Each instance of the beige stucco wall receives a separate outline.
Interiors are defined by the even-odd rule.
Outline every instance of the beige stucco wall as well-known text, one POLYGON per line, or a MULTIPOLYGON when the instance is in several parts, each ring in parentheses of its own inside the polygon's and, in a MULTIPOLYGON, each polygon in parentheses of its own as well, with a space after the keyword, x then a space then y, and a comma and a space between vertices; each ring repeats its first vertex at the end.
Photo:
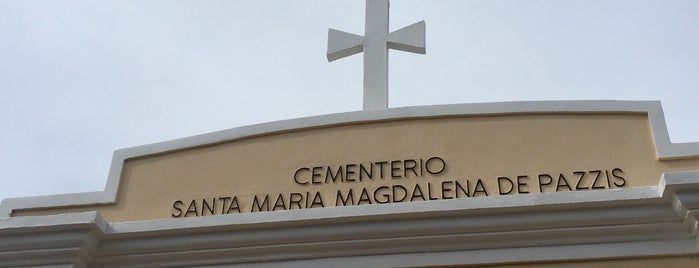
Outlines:
MULTIPOLYGON (((523 176, 521 190, 539 194, 538 174, 550 174, 554 181, 544 188, 544 192, 569 190, 566 186, 555 186, 561 173, 573 189, 578 178, 573 172, 582 171, 587 175, 579 186, 588 187, 593 183, 593 171, 599 169, 602 177, 596 185, 607 190, 620 188, 657 185, 662 172, 699 169, 699 158, 669 161, 657 161, 647 116, 642 114, 532 114, 521 115, 437 118, 405 120, 337 126, 275 134, 232 141, 216 145, 130 160, 125 163, 116 204, 103 206, 24 211, 14 211, 14 216, 55 214, 66 212, 99 210, 106 219, 112 222, 165 219, 184 212, 194 200, 198 215, 202 210, 202 198, 217 203, 215 215, 231 205, 216 198, 236 197, 242 213, 251 212, 255 195, 261 200, 268 195, 271 206, 281 193, 286 209, 298 207, 289 204, 293 192, 303 194, 301 206, 305 207, 308 192, 312 201, 316 190, 322 196, 325 207, 336 206, 338 190, 346 195, 351 188, 357 200, 365 187, 375 203, 374 191, 383 186, 402 185, 411 192, 417 184, 427 197, 430 186, 435 196, 441 198, 442 181, 448 181, 446 197, 456 195, 454 180, 471 188, 471 193, 480 178, 489 196, 499 195, 497 177, 508 177, 516 183, 517 176, 523 176), (446 162, 446 169, 435 176, 423 171, 422 177, 408 171, 408 177, 397 179, 386 176, 363 181, 299 185, 294 180, 294 173, 301 168, 332 167, 396 160, 427 160, 438 156, 446 162), (174 206, 177 200, 182 202, 179 212, 174 206), (614 174, 624 178, 623 183, 614 174)), ((310 182, 310 173, 303 169, 299 181, 310 182)), ((379 198, 391 191, 378 192, 379 198)))

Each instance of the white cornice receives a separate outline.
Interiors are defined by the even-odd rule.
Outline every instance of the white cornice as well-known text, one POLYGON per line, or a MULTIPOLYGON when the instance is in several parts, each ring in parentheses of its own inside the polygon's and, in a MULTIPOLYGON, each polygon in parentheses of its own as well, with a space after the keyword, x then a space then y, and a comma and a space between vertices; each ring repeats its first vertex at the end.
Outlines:
POLYGON ((214 265, 229 267, 344 267, 350 264, 355 267, 378 267, 502 263, 517 261, 543 261, 697 254, 697 210, 699 206, 699 171, 664 174, 658 186, 625 189, 509 196, 508 200, 500 202, 498 198, 479 198, 304 210, 255 213, 194 218, 106 224, 97 212, 77 213, 47 216, 3 218, 0 222, 0 266, 82 263, 89 267, 160 267, 214 265))
MULTIPOLYGON (((377 267, 501 263, 517 261, 543 261, 697 254, 697 216, 699 212, 699 171, 664 173, 657 186, 591 191, 504 196, 435 201, 243 214, 137 222, 107 223, 95 212, 32 217, 0 217, 0 266, 125 267, 217 266, 226 267, 345 267, 349 262, 354 266, 377 267)), ((408 119, 461 116, 566 113, 624 113, 648 115, 659 160, 699 156, 699 143, 674 144, 669 139, 660 103, 651 101, 554 101, 550 102, 519 102, 411 107, 337 114, 296 119, 243 127, 160 143, 118 150, 114 155, 105 191, 100 192, 8 199, 0 203, 0 215, 10 216, 13 209, 62 207, 114 203, 124 160, 269 134, 338 125, 408 119)))

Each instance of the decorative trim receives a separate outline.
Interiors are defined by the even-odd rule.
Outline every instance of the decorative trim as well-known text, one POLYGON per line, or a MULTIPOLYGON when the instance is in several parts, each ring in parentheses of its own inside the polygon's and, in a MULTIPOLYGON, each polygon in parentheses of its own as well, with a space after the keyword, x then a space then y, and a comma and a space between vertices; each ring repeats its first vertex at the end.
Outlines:
POLYGON ((494 115, 575 113, 619 113, 648 114, 658 159, 662 160, 686 158, 699 156, 699 142, 687 143, 671 143, 660 102, 656 101, 534 101, 532 102, 511 102, 464 104, 410 107, 342 113, 287 120, 241 127, 169 141, 118 150, 114 152, 105 190, 101 192, 80 193, 4 199, 0 204, 0 217, 5 216, 10 217, 13 210, 24 209, 42 209, 47 208, 111 204, 115 202, 123 166, 126 160, 221 143, 238 139, 308 129, 351 124, 398 120, 440 117, 494 115))
POLYGON ((107 223, 95 212, 74 213, 46 216, 0 218, 0 235, 4 239, 0 249, 0 266, 67 264, 73 261, 75 267, 176 267, 189 266, 229 267, 346 267, 348 263, 360 267, 468 265, 547 261, 691 255, 699 254, 697 235, 697 209, 699 205, 699 171, 665 173, 657 186, 624 189, 506 196, 510 199, 500 202, 498 198, 478 198, 409 203, 270 212, 137 222, 107 223))

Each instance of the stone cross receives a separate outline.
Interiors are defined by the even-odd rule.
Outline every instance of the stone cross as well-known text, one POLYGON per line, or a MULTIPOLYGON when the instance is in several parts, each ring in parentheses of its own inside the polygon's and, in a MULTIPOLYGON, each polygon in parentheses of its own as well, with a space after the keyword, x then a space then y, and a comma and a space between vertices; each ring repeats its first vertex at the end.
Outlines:
POLYGON ((421 21, 396 31, 389 33, 389 0, 366 0, 366 9, 365 36, 357 35, 329 28, 329 36, 327 57, 330 62, 359 53, 364 51, 364 87, 363 106, 364 110, 384 109, 388 107, 388 49, 392 49, 422 54, 426 54, 425 35, 425 22, 421 21))

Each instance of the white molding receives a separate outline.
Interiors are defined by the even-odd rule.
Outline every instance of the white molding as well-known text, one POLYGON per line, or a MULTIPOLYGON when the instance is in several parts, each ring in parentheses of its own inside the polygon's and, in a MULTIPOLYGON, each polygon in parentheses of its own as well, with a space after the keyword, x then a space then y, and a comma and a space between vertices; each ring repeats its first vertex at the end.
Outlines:
POLYGON ((0 218, 0 267, 26 266, 37 267, 84 267, 91 261, 91 257, 97 248, 98 243, 104 233, 103 230, 108 230, 110 225, 96 212, 85 212, 66 215, 57 215, 28 217, 0 218))
POLYGON ((476 250, 398 254, 355 257, 342 257, 283 262, 249 263, 237 265, 222 265, 216 266, 212 265, 206 267, 247 267, 254 268, 258 267, 273 268, 277 267, 294 268, 310 267, 343 268, 351 264, 351 267, 412 267, 466 265, 486 265, 496 263, 530 262, 545 261, 567 261, 631 257, 638 257, 640 252, 656 252, 662 255, 676 255, 682 252, 689 254, 696 253, 691 241, 678 242, 674 241, 655 241, 651 242, 632 242, 607 244, 603 246, 597 245, 575 245, 495 249, 485 250, 476 250))
POLYGON ((664 173, 657 186, 624 189, 511 196, 507 202, 497 202, 498 198, 479 198, 418 202, 410 206, 406 203, 306 210, 269 212, 136 222, 107 223, 95 212, 26 217, 0 218, 0 266, 64 264, 73 261, 76 267, 176 267, 188 266, 253 267, 345 267, 349 264, 355 267, 433 266, 444 265, 492 264, 531 261, 580 260, 698 254, 696 207, 699 194, 699 171, 664 173))
POLYGON ((241 127, 169 141, 118 150, 114 152, 105 190, 101 192, 80 193, 4 199, 0 204, 0 217, 11 216, 13 210, 22 209, 37 209, 57 207, 82 206, 100 204, 113 204, 116 198, 123 165, 127 159, 142 157, 230 141, 243 138, 314 128, 360 123, 420 118, 463 116, 529 114, 584 113, 628 113, 647 114, 649 118, 658 158, 662 160, 694 157, 699 156, 699 142, 687 143, 671 143, 660 101, 527 101, 525 102, 511 102, 464 104, 409 107, 342 113, 287 120, 241 127))
POLYGON ((77 213, 30 217, 9 217, 14 209, 61 207, 114 203, 123 166, 126 160, 251 137, 291 131, 349 124, 409 119, 479 115, 596 113, 648 114, 658 159, 673 159, 699 156, 699 143, 674 144, 670 141, 660 103, 652 101, 554 101, 550 102, 519 102, 409 107, 326 115, 248 126, 165 142, 119 150, 114 153, 105 191, 99 192, 7 199, 0 202, 0 266, 32 265, 62 265, 66 267, 145 267, 239 265, 243 267, 344 267, 349 261, 355 266, 373 267, 502 263, 516 261, 543 261, 698 254, 699 171, 664 173, 657 186, 560 193, 529 194, 421 202, 327 208, 135 222, 108 223, 96 212, 77 213))

